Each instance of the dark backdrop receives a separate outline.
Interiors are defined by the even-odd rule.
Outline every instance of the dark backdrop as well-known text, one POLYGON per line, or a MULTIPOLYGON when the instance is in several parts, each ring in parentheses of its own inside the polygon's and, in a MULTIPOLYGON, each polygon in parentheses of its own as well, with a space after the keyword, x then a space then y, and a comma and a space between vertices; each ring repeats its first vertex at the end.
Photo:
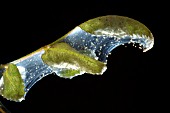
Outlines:
POLYGON ((1 12, 1 24, 0 63, 3 64, 17 59, 35 50, 56 40, 71 30, 76 26, 88 20, 99 16, 110 15, 116 15, 127 16, 143 23, 151 30, 155 38, 155 44, 153 48, 144 54, 140 49, 136 48, 131 45, 127 45, 127 47, 121 46, 113 50, 111 55, 108 59, 108 70, 101 76, 85 74, 74 78, 70 80, 61 78, 54 74, 47 76, 40 81, 36 83, 28 93, 25 100, 19 103, 8 101, 2 97, 0 97, 1 102, 13 113, 30 113, 45 112, 49 113, 76 112, 80 113, 85 112, 91 113, 92 112, 101 112, 105 113, 110 112, 134 112, 159 110, 158 101, 159 101, 157 89, 160 87, 154 79, 157 75, 156 74, 160 67, 162 58, 160 49, 162 41, 161 39, 163 34, 163 26, 162 21, 164 17, 165 8, 163 3, 154 1, 155 2, 150 3, 146 1, 126 2, 122 0, 112 0, 108 1, 104 0, 105 1, 79 1, 75 2, 71 1, 70 2, 64 1, 64 3, 60 3, 60 1, 54 3, 38 2, 40 3, 28 2, 15 2, 13 3, 9 2, 3 5, 1 12))

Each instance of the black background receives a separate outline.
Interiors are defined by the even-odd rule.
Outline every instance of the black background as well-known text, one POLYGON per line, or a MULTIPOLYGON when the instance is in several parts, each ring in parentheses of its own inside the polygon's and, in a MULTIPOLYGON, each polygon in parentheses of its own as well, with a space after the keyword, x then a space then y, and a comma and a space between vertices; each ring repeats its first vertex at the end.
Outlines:
POLYGON ((153 80, 156 78, 161 65, 162 59, 161 52, 163 29, 166 8, 163 3, 155 1, 151 3, 148 1, 140 1, 132 2, 120 0, 112 0, 108 1, 81 1, 73 2, 62 1, 65 3, 60 3, 60 1, 54 3, 38 2, 40 3, 30 2, 13 2, 15 3, 10 2, 3 5, 1 12, 1 19, 0 58, 0 63, 3 64, 17 59, 31 52, 56 40, 68 32, 81 23, 93 18, 106 15, 116 15, 127 16, 137 20, 146 25, 153 33, 155 40, 155 44, 153 48, 144 54, 140 49, 136 48, 131 45, 127 45, 127 47, 121 46, 113 50, 108 59, 108 69, 102 76, 85 74, 81 76, 78 76, 72 79, 64 79, 59 77, 54 74, 47 76, 40 81, 36 83, 28 93, 25 100, 19 103, 6 100, 2 97, 0 97, 1 102, 13 113, 31 113, 44 112, 49 113, 76 112, 80 113, 85 112, 93 112, 95 113, 100 112, 104 113, 111 112, 134 112, 160 110, 159 104, 160 98, 158 98, 159 86, 159 81, 153 80))

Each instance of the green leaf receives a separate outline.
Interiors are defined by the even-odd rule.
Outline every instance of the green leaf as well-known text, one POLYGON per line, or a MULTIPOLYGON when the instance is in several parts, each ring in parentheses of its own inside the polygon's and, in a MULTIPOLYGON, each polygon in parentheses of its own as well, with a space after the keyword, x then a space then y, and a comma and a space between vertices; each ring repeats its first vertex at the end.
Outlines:
MULTIPOLYGON (((63 43, 59 43, 55 45, 55 46, 48 49, 45 52, 42 56, 42 60, 47 64, 50 66, 62 64, 60 63, 66 63, 75 66, 79 67, 80 71, 92 74, 101 74, 104 68, 105 68, 105 64, 104 63, 94 59, 86 55, 80 53, 73 48, 68 45, 69 44, 63 43)), ((71 75, 76 71, 72 72, 71 75)), ((76 72, 77 74, 77 71, 76 72)))
POLYGON ((73 77, 77 74, 80 74, 80 70, 79 70, 67 69, 69 70, 64 70, 60 72, 60 76, 65 77, 63 78, 68 78, 73 77))
POLYGON ((108 16, 103 16, 92 19, 89 20, 79 25, 81 28, 87 32, 94 34, 94 32, 100 29, 100 30, 104 30, 109 28, 115 32, 116 32, 121 29, 123 31, 127 33, 125 34, 131 35, 136 34, 141 35, 145 35, 151 38, 152 38, 151 33, 151 31, 143 24, 138 21, 131 18, 122 16, 114 15, 115 16, 111 15, 106 15, 108 16))
POLYGON ((9 100, 18 101, 19 101, 19 99, 23 98, 25 93, 24 88, 25 88, 24 83, 22 79, 18 69, 17 66, 11 63, 8 66, 8 67, 3 74, 4 85, 3 88, 2 92, 1 92, 3 96, 9 100))

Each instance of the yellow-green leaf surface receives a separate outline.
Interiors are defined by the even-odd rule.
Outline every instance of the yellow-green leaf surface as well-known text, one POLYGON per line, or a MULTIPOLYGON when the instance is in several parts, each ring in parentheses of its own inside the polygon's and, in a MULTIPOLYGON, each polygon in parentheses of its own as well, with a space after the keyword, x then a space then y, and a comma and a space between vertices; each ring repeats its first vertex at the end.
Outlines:
POLYGON ((3 88, 2 92, 1 92, 4 97, 10 100, 19 101, 19 99, 23 98, 24 94, 25 94, 24 89, 24 84, 20 74, 18 70, 17 66, 11 63, 12 64, 9 64, 7 69, 6 70, 3 74, 4 85, 3 88))
MULTIPOLYGON (((82 71, 84 71, 88 73, 92 73, 97 74, 102 73, 102 71, 105 66, 105 64, 104 63, 94 59, 90 57, 80 53, 68 45, 69 44, 63 43, 59 43, 57 44, 53 47, 46 50, 44 54, 42 56, 43 61, 47 64, 51 66, 56 65, 54 64, 66 63, 77 66, 82 71)), ((67 73, 67 75, 69 71, 70 72, 69 70, 67 73)), ((63 73, 65 73, 64 71, 63 73)))
POLYGON ((112 16, 113 15, 106 15, 108 16, 103 16, 95 18, 96 19, 91 19, 81 24, 80 27, 87 32, 94 34, 95 31, 100 29, 104 30, 105 28, 109 28, 115 32, 121 30, 125 32, 126 32, 126 34, 130 35, 134 34, 145 35, 151 38, 152 38, 150 30, 143 24, 138 21, 128 17, 120 16, 116 15, 112 16))
POLYGON ((64 78, 70 78, 75 76, 75 75, 80 73, 80 70, 68 69, 66 70, 64 70, 60 72, 60 76, 62 76, 64 78))

